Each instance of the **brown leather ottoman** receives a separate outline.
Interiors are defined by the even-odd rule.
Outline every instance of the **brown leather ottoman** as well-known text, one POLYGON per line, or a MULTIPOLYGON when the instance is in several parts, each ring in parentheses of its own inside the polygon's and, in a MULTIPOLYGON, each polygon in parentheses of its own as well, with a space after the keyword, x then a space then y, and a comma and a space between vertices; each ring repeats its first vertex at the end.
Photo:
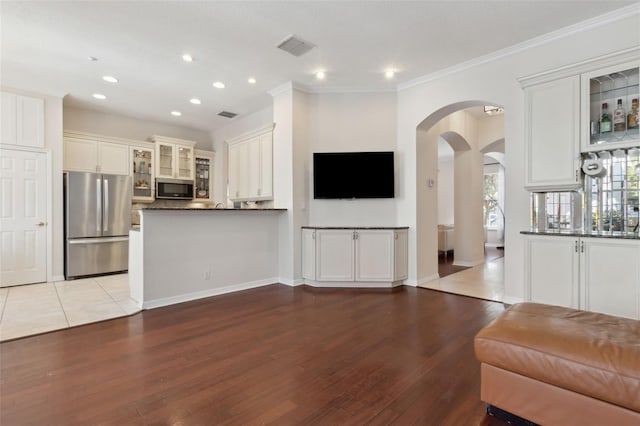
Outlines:
POLYGON ((533 422, 545 425, 640 425, 640 321, 542 304, 524 303, 514 305, 501 314, 498 318, 479 332, 475 338, 475 355, 481 363, 481 399, 485 402, 533 422))

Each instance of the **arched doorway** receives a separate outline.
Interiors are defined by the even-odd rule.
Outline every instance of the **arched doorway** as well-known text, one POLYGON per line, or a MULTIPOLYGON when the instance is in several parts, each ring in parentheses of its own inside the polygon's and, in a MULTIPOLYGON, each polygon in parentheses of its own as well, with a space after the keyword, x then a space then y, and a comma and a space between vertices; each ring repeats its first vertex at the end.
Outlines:
POLYGON ((416 176, 417 180, 416 203, 417 220, 416 233, 416 251, 418 262, 417 269, 419 280, 418 285, 439 278, 438 272, 438 182, 433 183, 434 177, 438 175, 438 140, 445 140, 454 150, 454 174, 456 183, 454 185, 454 252, 455 262, 459 265, 468 267, 484 264, 483 188, 483 159, 485 152, 504 151, 504 116, 487 122, 483 121, 483 107, 493 103, 480 101, 466 101, 443 107, 423 120, 416 128, 416 176))

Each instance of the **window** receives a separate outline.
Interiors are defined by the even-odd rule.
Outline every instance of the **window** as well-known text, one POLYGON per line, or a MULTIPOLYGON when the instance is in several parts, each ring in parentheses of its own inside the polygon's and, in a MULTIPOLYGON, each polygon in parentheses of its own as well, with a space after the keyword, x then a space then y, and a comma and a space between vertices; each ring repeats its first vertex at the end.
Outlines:
POLYGON ((489 173, 484 174, 483 197, 484 226, 488 228, 497 228, 497 221, 502 217, 498 203, 498 173, 489 173))
POLYGON ((628 151, 620 150, 599 152, 598 156, 607 172, 605 176, 601 178, 585 177, 586 209, 587 214, 585 228, 590 231, 603 232, 633 232, 638 230, 639 213, 640 177, 640 149, 629 149, 628 151))

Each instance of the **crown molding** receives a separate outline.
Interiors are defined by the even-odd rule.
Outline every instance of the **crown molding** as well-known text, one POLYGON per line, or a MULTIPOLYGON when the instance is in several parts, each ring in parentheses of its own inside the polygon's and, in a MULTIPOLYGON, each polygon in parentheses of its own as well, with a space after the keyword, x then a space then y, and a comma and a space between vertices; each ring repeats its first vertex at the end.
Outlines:
POLYGON ((284 93, 289 92, 296 90, 308 93, 312 93, 309 87, 297 82, 293 81, 289 81, 276 87, 266 92, 273 97, 275 97, 284 93))
POLYGON ((367 87, 345 86, 331 86, 329 87, 319 87, 309 88, 309 93, 320 94, 343 93, 396 93, 398 88, 394 87, 383 88, 375 87, 367 87))
POLYGON ((332 86, 312 87, 294 81, 290 81, 268 91, 269 94, 274 97, 286 92, 296 90, 310 94, 327 94, 338 93, 342 94, 347 93, 396 93, 398 88, 394 87, 380 88, 372 87, 340 86, 332 86))
POLYGON ((640 14, 640 3, 634 3, 632 5, 562 28, 491 53, 426 75, 404 83, 398 84, 397 89, 399 91, 405 90, 456 73, 490 62, 520 53, 535 47, 581 32, 596 28, 606 24, 640 14))
POLYGON ((576 63, 546 71, 518 78, 517 80, 523 88, 550 81, 583 73, 594 69, 607 67, 629 61, 640 60, 640 46, 636 46, 631 48, 592 58, 576 63))

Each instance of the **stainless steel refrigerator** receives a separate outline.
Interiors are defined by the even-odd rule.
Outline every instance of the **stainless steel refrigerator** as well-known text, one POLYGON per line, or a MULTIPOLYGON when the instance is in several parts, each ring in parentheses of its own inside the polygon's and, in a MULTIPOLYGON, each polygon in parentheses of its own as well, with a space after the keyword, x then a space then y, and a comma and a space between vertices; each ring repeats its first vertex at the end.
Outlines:
POLYGON ((83 276, 103 274, 128 270, 128 235, 131 225, 131 178, 127 176, 111 175, 77 172, 65 172, 64 178, 65 234, 65 275, 67 279, 83 276))

